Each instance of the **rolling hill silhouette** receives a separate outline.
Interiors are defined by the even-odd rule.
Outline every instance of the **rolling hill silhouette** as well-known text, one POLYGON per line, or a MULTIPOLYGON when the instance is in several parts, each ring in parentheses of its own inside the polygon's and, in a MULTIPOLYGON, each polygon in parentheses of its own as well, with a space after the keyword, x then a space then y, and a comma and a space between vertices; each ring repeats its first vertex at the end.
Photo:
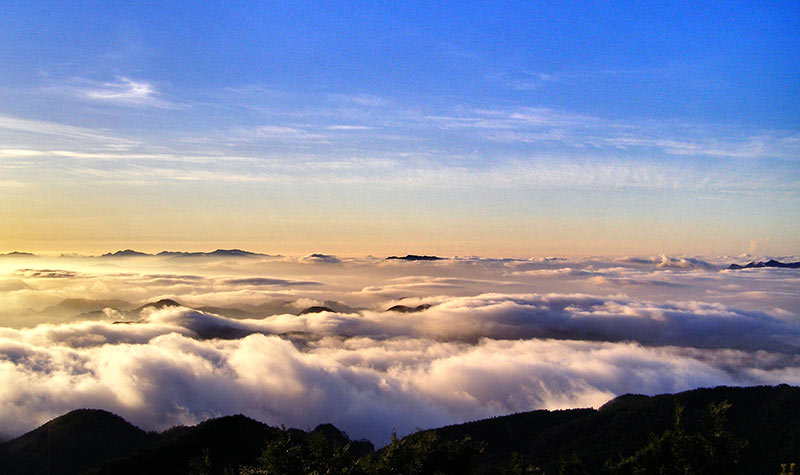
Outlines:
POLYGON ((376 452, 370 442, 353 440, 330 424, 324 424, 309 432, 275 428, 240 415, 212 419, 192 427, 178 427, 159 433, 146 433, 117 416, 101 410, 76 410, 57 418, 22 436, 0 444, 0 468, 4 474, 56 473, 132 474, 137 473, 189 473, 201 466, 206 473, 237 473, 240 468, 259 464, 266 445, 292 451, 317 447, 313 454, 326 454, 332 459, 315 462, 332 466, 359 458, 361 473, 382 473, 381 464, 395 457, 425 457, 444 460, 449 456, 445 451, 459 449, 461 441, 468 441, 475 449, 467 473, 502 473, 514 459, 542 469, 544 473, 560 473, 567 456, 585 473, 611 473, 603 465, 635 454, 658 434, 675 431, 676 407, 683 407, 681 429, 690 435, 708 430, 708 409, 712 404, 725 402, 730 405, 724 427, 713 426, 715 433, 723 433, 740 448, 731 474, 780 473, 780 463, 800 462, 800 388, 783 385, 773 387, 721 387, 654 396, 628 395, 617 397, 598 409, 540 410, 482 420, 414 433, 376 452), (344 446, 349 459, 340 457, 344 446), (327 448, 319 450, 320 439, 327 448))
POLYGON ((150 445, 156 440, 156 436, 145 432, 129 423, 120 417, 105 411, 92 409, 80 409, 68 413, 52 420, 36 429, 13 440, 0 444, 0 472, 9 475, 17 474, 80 473, 104 461, 125 455, 150 445))

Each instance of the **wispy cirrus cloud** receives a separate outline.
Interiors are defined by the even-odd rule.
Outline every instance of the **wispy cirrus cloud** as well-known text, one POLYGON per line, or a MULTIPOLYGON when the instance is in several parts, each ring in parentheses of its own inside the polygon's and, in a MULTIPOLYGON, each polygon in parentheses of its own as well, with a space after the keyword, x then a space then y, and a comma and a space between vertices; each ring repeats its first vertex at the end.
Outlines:
POLYGON ((361 125, 331 125, 326 127, 327 130, 336 131, 353 131, 368 130, 372 130, 373 127, 361 125))
POLYGON ((387 97, 364 93, 360 94, 346 94, 338 93, 336 94, 331 94, 327 97, 331 102, 350 105, 366 107, 383 107, 393 105, 394 101, 387 97))
POLYGON ((86 79, 75 79, 64 85, 48 87, 45 90, 69 95, 81 99, 117 105, 140 107, 151 107, 163 109, 176 109, 182 106, 164 98, 162 94, 153 83, 142 80, 137 80, 121 76, 112 81, 98 81, 86 79))
POLYGON ((736 127, 685 122, 647 120, 643 121, 621 120, 562 110, 538 107, 516 107, 501 109, 474 109, 456 114, 423 116, 419 118, 420 123, 469 137, 504 144, 532 144, 565 146, 582 153, 614 153, 625 152, 633 154, 656 153, 677 156, 744 159, 775 158, 794 160, 800 155, 800 134, 790 130, 746 130, 736 127))
POLYGON ((261 125, 256 127, 246 128, 239 128, 234 130, 230 139, 236 141, 273 141, 298 143, 311 142, 327 142, 326 136, 320 133, 311 132, 300 126, 272 125, 261 125))
POLYGON ((115 135, 106 130, 69 125, 55 122, 23 118, 5 115, 0 115, 0 136, 5 140, 20 142, 33 142, 32 134, 39 142, 42 136, 65 139, 77 140, 99 142, 107 146, 130 146, 138 143, 137 141, 115 135))
MULTIPOLYGON (((405 188, 452 189, 467 186, 496 189, 517 189, 523 187, 553 190, 573 189, 603 191, 652 190, 749 195, 795 194, 799 191, 796 182, 785 176, 747 174, 747 170, 721 174, 695 167, 690 164, 648 161, 637 163, 621 160, 595 160, 556 156, 533 159, 499 159, 475 169, 413 157, 376 157, 372 156, 320 157, 294 149, 282 154, 263 155, 238 149, 235 154, 184 154, 177 152, 94 151, 39 149, 1 149, 0 154, 5 168, 14 169, 22 176, 15 181, 38 180, 45 174, 76 180, 85 177, 99 178, 108 183, 148 183, 186 181, 275 183, 375 184, 405 188), (29 175, 35 169, 38 175, 29 175)), ((309 143, 324 140, 311 137, 309 143)))
MULTIPOLYGON (((0 158, 16 161, 19 166, 36 158, 37 176, 102 177, 107 181, 148 183, 148 179, 163 180, 334 183, 446 188, 471 186, 498 188, 538 187, 550 189, 629 190, 678 190, 748 194, 795 194, 799 191, 797 171, 789 165, 800 155, 800 137, 795 131, 745 130, 741 128, 655 120, 635 122, 546 107, 440 108, 435 115, 390 98, 358 94, 321 94, 318 103, 305 101, 302 114, 278 99, 267 115, 257 117, 257 122, 208 131, 175 131, 175 138, 144 138, 140 141, 116 136, 108 131, 0 115, 0 136, 8 146, 0 151, 0 158), (745 160, 751 164, 741 168, 724 166, 727 160, 745 160)), ((91 100, 166 107, 170 106, 152 83, 124 78, 110 82, 81 82, 70 85, 70 93, 91 100)), ((8 176, 19 183, 36 178, 32 172, 18 172, 27 176, 8 176)))
POLYGON ((550 84, 559 83, 585 81, 593 81, 614 78, 651 78, 657 76, 662 76, 668 72, 666 68, 617 68, 615 69, 604 69, 586 70, 566 72, 552 71, 513 70, 500 72, 489 76, 490 81, 497 82, 510 89, 521 91, 530 91, 539 89, 550 84))

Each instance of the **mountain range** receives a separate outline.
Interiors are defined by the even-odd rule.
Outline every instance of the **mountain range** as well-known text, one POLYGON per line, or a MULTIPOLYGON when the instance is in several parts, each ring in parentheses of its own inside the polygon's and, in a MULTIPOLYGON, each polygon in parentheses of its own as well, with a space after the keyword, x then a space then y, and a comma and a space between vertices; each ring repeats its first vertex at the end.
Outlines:
POLYGON ((431 261, 444 260, 445 258, 440 257, 436 256, 424 255, 418 255, 410 254, 402 257, 396 256, 390 256, 385 259, 388 260, 395 260, 416 261, 431 261))
MULTIPOLYGON (((40 473, 64 474, 203 473, 274 473, 276 464, 295 463, 326 467, 324 473, 467 473, 660 473, 654 469, 646 472, 626 471, 626 467, 659 463, 682 463, 693 473, 722 473, 713 468, 729 464, 728 474, 779 474, 782 465, 800 461, 800 388, 782 385, 741 388, 721 387, 654 396, 626 395, 615 398, 598 409, 538 410, 422 431, 406 436, 377 451, 369 441, 355 441, 329 423, 308 431, 272 427, 241 415, 211 419, 192 427, 176 427, 159 433, 143 431, 115 415, 101 410, 83 409, 70 412, 0 446, 0 472, 10 475, 40 473), (702 461, 707 470, 696 469, 702 461)), ((287 466, 277 473, 304 473, 287 466)))
POLYGON ((800 268, 800 261, 797 262, 785 263, 772 259, 768 261, 753 261, 745 265, 732 264, 727 268, 733 270, 755 268, 763 268, 767 267, 778 268, 800 268))
POLYGON ((140 257, 151 256, 174 257, 254 257, 269 256, 266 254, 257 253, 236 249, 219 249, 209 252, 195 252, 173 251, 162 251, 155 254, 146 253, 128 249, 103 254, 99 257, 107 258, 112 257, 140 257))
MULTIPOLYGON (((163 299, 138 305, 119 299, 97 299, 69 298, 40 310, 29 309, 22 314, 33 321, 38 321, 44 318, 51 323, 57 322, 62 323, 75 321, 116 319, 118 323, 132 323, 141 320, 143 310, 153 308, 159 309, 171 306, 181 306, 207 313, 211 313, 234 319, 261 319, 268 315, 287 314, 305 314, 326 311, 344 313, 352 313, 358 310, 336 301, 324 300, 322 306, 312 306, 299 311, 292 300, 271 301, 256 305, 241 303, 234 306, 205 306, 191 307, 172 299, 163 299)), ((16 288, 9 285, 5 290, 15 290, 16 288)), ((402 311, 394 308, 386 311, 402 311)), ((422 310, 421 306, 416 310, 422 310)))

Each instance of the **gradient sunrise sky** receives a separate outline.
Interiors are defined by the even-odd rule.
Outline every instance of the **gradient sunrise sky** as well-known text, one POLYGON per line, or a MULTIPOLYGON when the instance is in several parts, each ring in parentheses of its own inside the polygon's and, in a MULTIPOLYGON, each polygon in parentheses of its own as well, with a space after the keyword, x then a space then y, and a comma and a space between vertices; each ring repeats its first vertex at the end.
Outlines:
POLYGON ((423 253, 505 256, 680 253, 689 254, 798 254, 800 246, 800 2, 568 2, 223 2, 94 2, 8 1, 0 5, 0 250, 99 252, 130 247, 146 251, 240 247, 263 252, 368 254, 423 253))

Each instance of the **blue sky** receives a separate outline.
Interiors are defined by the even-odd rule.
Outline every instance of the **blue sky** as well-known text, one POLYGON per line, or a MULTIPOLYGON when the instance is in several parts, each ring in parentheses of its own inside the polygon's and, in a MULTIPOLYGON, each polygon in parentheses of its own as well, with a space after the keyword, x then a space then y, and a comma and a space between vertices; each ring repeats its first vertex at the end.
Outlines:
POLYGON ((203 248, 226 244, 277 252, 330 251, 360 254, 401 251, 505 255, 659 253, 797 253, 800 234, 800 6, 790 2, 739 2, 705 6, 687 2, 654 5, 631 2, 553 4, 549 2, 495 3, 280 2, 209 5, 204 3, 6 2, 0 11, 0 218, 8 224, 0 234, 0 248, 84 250, 118 246, 203 248))

